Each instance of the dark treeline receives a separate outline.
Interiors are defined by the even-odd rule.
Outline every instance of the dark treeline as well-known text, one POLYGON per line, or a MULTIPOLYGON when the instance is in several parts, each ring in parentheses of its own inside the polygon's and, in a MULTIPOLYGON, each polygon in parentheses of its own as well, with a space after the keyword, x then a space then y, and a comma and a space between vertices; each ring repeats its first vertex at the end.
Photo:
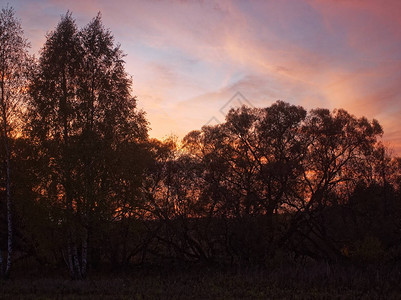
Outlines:
POLYGON ((190 132, 180 144, 173 139, 162 141, 148 138, 148 124, 143 113, 136 108, 136 98, 132 96, 132 82, 124 67, 124 54, 114 40, 110 31, 105 28, 99 15, 83 28, 79 29, 70 13, 64 15, 55 29, 49 33, 37 59, 28 55, 28 44, 13 10, 7 7, 0 14, 0 97, 1 159, 0 267, 3 278, 9 275, 11 267, 37 265, 55 267, 77 279, 84 278, 88 272, 107 266, 115 268, 144 263, 197 262, 208 264, 268 266, 277 262, 295 262, 305 259, 357 265, 376 264, 397 264, 401 258, 401 159, 390 156, 379 140, 383 130, 378 122, 356 117, 343 110, 315 109, 311 111, 280 101, 266 108, 241 107, 230 111, 224 123, 190 132))

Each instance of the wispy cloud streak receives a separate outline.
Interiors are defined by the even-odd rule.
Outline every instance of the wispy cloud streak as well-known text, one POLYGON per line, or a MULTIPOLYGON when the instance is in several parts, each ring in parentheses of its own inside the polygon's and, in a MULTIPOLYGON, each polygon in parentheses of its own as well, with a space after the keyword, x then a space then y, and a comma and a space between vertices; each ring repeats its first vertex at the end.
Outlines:
POLYGON ((112 31, 126 53, 127 67, 134 80, 134 90, 151 123, 152 135, 160 138, 173 132, 181 137, 190 130, 198 128, 208 121, 235 92, 240 91, 256 106, 266 106, 279 99, 309 107, 345 108, 355 115, 365 115, 370 118, 377 118, 384 126, 385 140, 390 142, 396 153, 401 154, 401 17, 401 1, 352 0, 346 1, 324 0, 234 1, 151 1, 106 0, 78 1, 43 0, 39 1, 16 0, 14 5, 36 52, 40 48, 46 31, 54 28, 60 16, 68 10, 72 11, 80 25, 84 25, 99 11, 103 13, 104 22, 112 31))

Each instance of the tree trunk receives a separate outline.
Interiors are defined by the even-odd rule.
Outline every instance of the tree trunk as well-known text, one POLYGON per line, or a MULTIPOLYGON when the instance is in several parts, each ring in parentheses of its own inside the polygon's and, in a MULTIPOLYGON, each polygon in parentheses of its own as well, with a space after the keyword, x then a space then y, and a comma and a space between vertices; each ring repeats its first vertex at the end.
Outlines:
POLYGON ((80 264, 78 254, 77 246, 74 244, 73 243, 72 252, 74 268, 74 279, 82 279, 81 267, 80 264))
POLYGON ((11 187, 10 180, 11 180, 10 175, 11 171, 10 164, 10 156, 8 146, 7 138, 7 134, 5 134, 5 138, 6 160, 6 190, 7 212, 7 226, 8 226, 7 230, 8 236, 7 261, 5 273, 5 277, 8 277, 9 275, 12 264, 13 244, 13 237, 12 214, 12 207, 11 190, 10 192, 11 187))
POLYGON ((1 249, 0 250, 0 274, 3 275, 3 255, 1 249))
MULTIPOLYGON (((1 84, 1 104, 3 115, 3 122, 4 120, 4 108, 5 104, 4 85, 4 80, 5 76, 3 71, 2 73, 1 84)), ((2 277, 4 275, 3 262, 3 254, 0 249, 0 271, 2 277)), ((3 123, 4 125, 4 122, 3 123)))
MULTIPOLYGON (((4 271, 4 277, 8 277, 9 275, 12 264, 13 243, 12 209, 11 188, 11 180, 10 151, 8 141, 8 132, 7 134, 8 127, 7 112, 5 89, 4 84, 4 80, 5 76, 3 72, 2 76, 1 93, 2 124, 2 133, 4 141, 3 142, 5 158, 6 178, 6 198, 7 220, 7 258, 6 267, 4 271)), ((1 257, 1 264, 3 268, 3 260, 1 257)))
POLYGON ((73 279, 74 275, 74 271, 72 255, 71 244, 72 243, 68 242, 67 251, 67 258, 66 262, 70 272, 70 275, 73 279))
POLYGON ((81 265, 81 273, 83 278, 87 277, 86 276, 87 268, 87 258, 88 240, 88 229, 86 228, 84 228, 84 235, 82 240, 81 265))

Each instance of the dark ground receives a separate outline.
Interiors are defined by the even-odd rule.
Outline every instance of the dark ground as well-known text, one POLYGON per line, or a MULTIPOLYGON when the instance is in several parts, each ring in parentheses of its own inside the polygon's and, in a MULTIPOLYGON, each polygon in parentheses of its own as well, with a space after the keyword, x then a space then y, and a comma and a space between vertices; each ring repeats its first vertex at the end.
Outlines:
POLYGON ((148 265, 117 272, 109 271, 92 271, 86 280, 78 281, 69 279, 63 271, 49 270, 39 276, 39 271, 23 272, 23 270, 14 270, 13 277, 0 283, 0 299, 7 299, 184 299, 401 299, 401 270, 394 266, 367 266, 363 267, 347 266, 330 266, 324 262, 305 265, 280 266, 269 269, 251 268, 240 268, 188 266, 180 266, 160 267, 148 265))

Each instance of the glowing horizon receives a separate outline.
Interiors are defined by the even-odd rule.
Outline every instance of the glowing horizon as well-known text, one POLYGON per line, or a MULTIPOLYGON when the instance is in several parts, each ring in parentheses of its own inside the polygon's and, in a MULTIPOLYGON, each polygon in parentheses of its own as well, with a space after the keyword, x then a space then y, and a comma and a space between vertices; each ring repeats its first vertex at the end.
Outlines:
MULTIPOLYGON (((384 140, 397 155, 401 155, 401 21, 401 1, 352 0, 348 1, 320 0, 256 1, 167 1, 91 0, 73 1, 47 0, 16 0, 11 3, 21 21, 26 36, 32 44, 32 52, 37 54, 44 42, 46 32, 53 30, 62 16, 70 9, 79 27, 84 26, 100 11, 105 26, 109 28, 126 55, 126 69, 133 77, 133 90, 138 99, 138 105, 146 112, 152 128, 150 135, 158 139, 175 133, 180 139, 191 130, 197 129, 215 118, 215 122, 224 120, 224 105, 239 91, 254 107, 269 106, 277 100, 281 100, 303 106, 307 109, 322 107, 331 109, 344 108, 352 114, 378 120, 384 129, 384 140)), ((0 0, 1 6, 5 6, 8 2, 0 0)))

